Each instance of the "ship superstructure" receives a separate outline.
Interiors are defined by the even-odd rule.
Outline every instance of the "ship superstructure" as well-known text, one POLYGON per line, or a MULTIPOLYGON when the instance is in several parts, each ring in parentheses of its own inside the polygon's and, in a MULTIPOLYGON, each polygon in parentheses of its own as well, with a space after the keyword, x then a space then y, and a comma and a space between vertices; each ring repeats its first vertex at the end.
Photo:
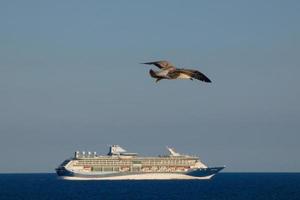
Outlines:
POLYGON ((153 157, 144 157, 140 156, 136 153, 129 153, 124 149, 116 144, 109 147, 109 153, 106 155, 97 155, 96 152, 76 152, 73 158, 65 160, 56 170, 58 175, 66 179, 100 179, 107 180, 138 179, 209 179, 225 167, 208 167, 200 161, 199 157, 179 154, 174 149, 167 147, 169 155, 153 157))

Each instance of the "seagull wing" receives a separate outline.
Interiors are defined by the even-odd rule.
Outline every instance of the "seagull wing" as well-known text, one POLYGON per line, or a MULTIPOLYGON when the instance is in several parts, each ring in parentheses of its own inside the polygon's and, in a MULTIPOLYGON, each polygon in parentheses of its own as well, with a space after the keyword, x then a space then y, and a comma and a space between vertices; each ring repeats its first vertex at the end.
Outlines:
POLYGON ((142 63, 140 64, 154 65, 161 69, 170 68, 175 68, 170 62, 166 61, 153 61, 155 62, 150 62, 142 63))
POLYGON ((177 69, 179 70, 175 70, 179 73, 180 73, 190 76, 192 78, 198 79, 198 80, 206 82, 211 82, 211 80, 206 76, 204 74, 197 70, 187 69, 177 69))

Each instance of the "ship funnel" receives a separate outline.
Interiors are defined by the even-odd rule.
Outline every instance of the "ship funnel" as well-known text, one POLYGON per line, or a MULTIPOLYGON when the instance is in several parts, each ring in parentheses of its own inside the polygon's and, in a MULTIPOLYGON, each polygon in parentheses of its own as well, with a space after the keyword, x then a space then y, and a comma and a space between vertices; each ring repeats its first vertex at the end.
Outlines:
POLYGON ((113 145, 111 146, 110 146, 108 155, 121 155, 119 154, 124 153, 127 151, 118 145, 113 145))

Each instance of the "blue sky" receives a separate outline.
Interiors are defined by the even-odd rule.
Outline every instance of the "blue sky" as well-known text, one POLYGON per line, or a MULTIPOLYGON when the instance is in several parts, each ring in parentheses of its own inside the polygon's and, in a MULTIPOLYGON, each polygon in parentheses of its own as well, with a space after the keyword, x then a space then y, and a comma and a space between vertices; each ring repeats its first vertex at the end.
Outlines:
POLYGON ((109 144, 119 144, 126 149, 148 155, 157 155, 165 152, 165 145, 173 146, 180 152, 199 155, 202 160, 211 166, 227 165, 226 171, 300 171, 299 151, 300 107, 300 66, 300 34, 299 17, 300 3, 296 1, 134 1, 127 2, 123 1, 32 1, 0 1, 0 155, 1 159, 0 172, 53 172, 54 168, 64 159, 72 155, 75 150, 95 151, 105 154, 109 144), (180 67, 188 67, 198 69, 204 73, 212 80, 211 84, 194 81, 162 81, 157 85, 148 75, 149 66, 143 66, 138 63, 162 59, 168 60, 180 67))

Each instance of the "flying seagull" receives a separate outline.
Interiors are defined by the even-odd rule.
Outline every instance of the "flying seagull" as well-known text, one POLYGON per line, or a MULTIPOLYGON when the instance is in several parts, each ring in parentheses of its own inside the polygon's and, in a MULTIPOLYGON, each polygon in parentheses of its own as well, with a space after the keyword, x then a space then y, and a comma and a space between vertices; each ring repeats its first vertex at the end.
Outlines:
POLYGON ((154 65, 160 69, 159 71, 155 71, 151 69, 150 68, 149 74, 150 72, 151 77, 155 78, 157 82, 163 79, 191 79, 189 80, 197 79, 201 81, 207 82, 211 82, 211 80, 202 73, 200 71, 191 69, 177 68, 169 62, 167 61, 153 61, 155 62, 150 62, 142 63, 140 64, 154 65))

